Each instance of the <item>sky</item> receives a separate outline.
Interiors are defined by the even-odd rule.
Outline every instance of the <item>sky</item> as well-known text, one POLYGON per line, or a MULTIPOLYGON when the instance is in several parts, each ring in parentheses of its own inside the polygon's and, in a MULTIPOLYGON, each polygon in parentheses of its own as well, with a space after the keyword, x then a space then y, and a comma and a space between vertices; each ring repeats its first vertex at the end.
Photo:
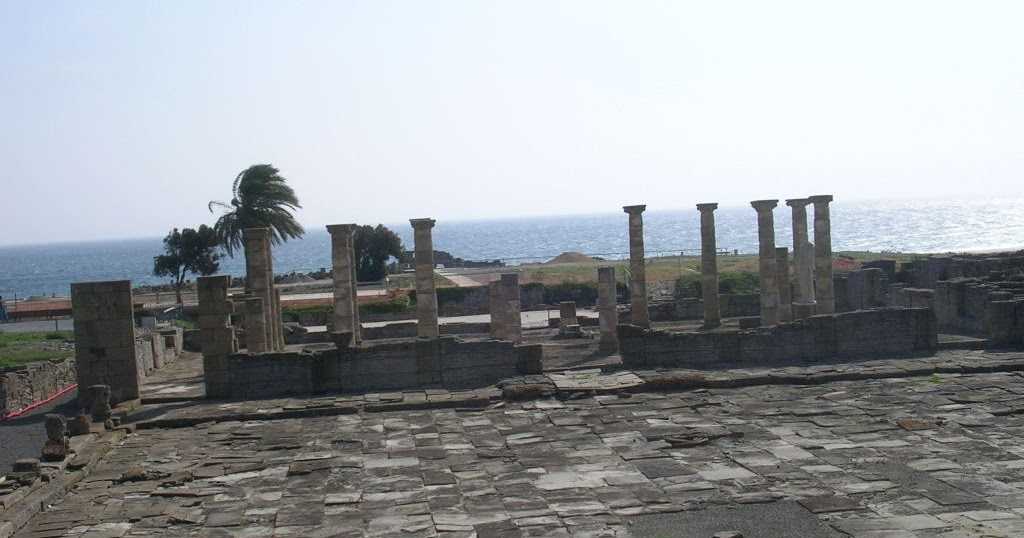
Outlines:
POLYGON ((297 216, 303 224, 400 222, 416 216, 452 220, 619 211, 620 206, 645 202, 650 209, 687 208, 700 201, 739 205, 750 200, 830 193, 841 199, 1019 196, 1024 174, 1024 1, 826 1, 427 1, 46 1, 0 0, 0 245, 163 235, 171 228, 214 222, 206 202, 229 199, 233 177, 252 163, 273 163, 288 180, 304 205, 297 216))

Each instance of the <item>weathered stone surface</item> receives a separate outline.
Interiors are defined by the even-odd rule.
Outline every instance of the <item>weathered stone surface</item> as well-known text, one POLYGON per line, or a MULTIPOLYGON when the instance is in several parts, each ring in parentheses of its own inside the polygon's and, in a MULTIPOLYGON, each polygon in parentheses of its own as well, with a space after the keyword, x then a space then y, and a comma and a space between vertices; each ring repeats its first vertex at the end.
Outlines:
POLYGON ((90 404, 90 413, 93 421, 104 422, 111 418, 111 387, 107 385, 98 384, 100 385, 93 385, 88 387, 87 391, 90 404))
POLYGON ((617 291, 614 267, 609 267, 598 268, 598 303, 600 334, 599 346, 601 351, 611 353, 618 351, 618 341, 617 330, 618 322, 617 299, 617 291))
POLYGON ((648 327, 650 323, 648 307, 643 226, 642 212, 646 209, 645 205, 623 206, 624 212, 628 213, 628 230, 630 254, 630 285, 631 323, 643 327, 648 327))
MULTIPOLYGON (((135 329, 131 283, 124 281, 75 283, 71 284, 75 339, 77 383, 79 387, 88 387, 101 384, 108 386, 111 401, 115 404, 139 397, 140 377, 144 372, 140 367, 136 351, 135 329)), ((84 408, 90 408, 89 391, 79 391, 79 405, 84 408)))
POLYGON ((817 313, 822 314, 828 314, 835 312, 835 300, 833 278, 830 212, 829 205, 833 200, 833 195, 817 195, 808 198, 814 207, 815 299, 818 306, 817 313))
MULTIPOLYGON (((707 373, 702 381, 760 379, 758 387, 732 388, 712 385, 675 392, 600 393, 579 382, 580 391, 557 398, 502 403, 472 410, 411 408, 398 411, 268 420, 212 417, 231 410, 261 417, 322 404, 317 398, 201 403, 175 411, 192 414, 199 426, 140 430, 126 438, 63 500, 35 518, 27 531, 98 535, 115 528, 134 535, 160 528, 163 535, 214 535, 237 532, 310 536, 333 535, 432 535, 444 532, 478 533, 552 535, 613 535, 650 526, 627 524, 651 514, 680 514, 676 530, 699 524, 702 537, 729 530, 751 534, 744 524, 759 517, 801 518, 857 536, 1015 535, 1024 518, 1012 508, 1024 508, 1024 461, 1018 453, 1022 435, 1018 415, 992 413, 1019 400, 1024 381, 1010 366, 1024 364, 1024 353, 944 352, 940 358, 707 373), (890 372, 895 377, 796 385, 775 384, 770 376, 784 374, 804 383, 811 375, 890 372), (1000 360, 1007 372, 934 374, 936 367, 993 367, 1000 360), (910 414, 932 427, 907 431, 895 424, 910 414), (690 447, 670 442, 700 434, 706 441, 690 447), (292 466, 305 466, 309 472, 288 474, 292 466)), ((404 393, 344 396, 339 403, 405 402, 404 393)))
POLYGON ((83 413, 71 419, 68 423, 68 432, 70 436, 75 436, 88 434, 92 423, 90 415, 87 415, 83 413))
POLYGON ((333 293, 334 300, 333 323, 333 330, 337 332, 350 332, 354 335, 353 342, 358 344, 361 340, 357 293, 356 267, 354 245, 354 235, 357 225, 353 224, 336 224, 327 226, 327 230, 331 234, 333 293))
POLYGON ((775 259, 776 254, 773 210, 777 205, 777 200, 758 200, 750 203, 757 213, 758 235, 759 247, 758 255, 761 297, 760 298, 760 311, 761 325, 768 326, 776 325, 780 321, 779 304, 779 284, 777 280, 777 265, 775 259))
POLYGON ((46 431, 48 440, 57 441, 62 443, 66 440, 67 434, 67 420, 63 415, 57 414, 47 414, 44 418, 44 424, 46 431))
POLYGON ((414 247, 417 305, 417 335, 421 337, 436 338, 438 334, 438 312, 437 299, 434 280, 434 268, 432 232, 435 220, 427 218, 411 219, 410 222, 414 229, 414 247))
POLYGON ((718 207, 717 203, 696 204, 700 214, 701 251, 702 295, 704 327, 709 329, 717 327, 721 324, 721 312, 719 296, 719 286, 717 264, 717 249, 714 210, 718 207))

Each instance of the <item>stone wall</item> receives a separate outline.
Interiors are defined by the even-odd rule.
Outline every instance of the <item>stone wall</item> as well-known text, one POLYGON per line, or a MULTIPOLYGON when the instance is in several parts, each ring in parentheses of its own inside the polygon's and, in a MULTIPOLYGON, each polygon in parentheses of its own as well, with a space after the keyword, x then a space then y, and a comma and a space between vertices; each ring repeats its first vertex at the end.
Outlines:
POLYGON ((843 312, 875 308, 886 306, 889 287, 889 280, 884 270, 877 268, 870 268, 841 273, 837 273, 833 276, 835 300, 835 312, 843 312))
POLYGON ((1024 280, 1004 280, 1000 276, 991 278, 957 278, 937 282, 934 292, 934 307, 940 332, 989 337, 994 325, 1002 327, 1015 325, 1014 318, 999 319, 1000 315, 1013 315, 1013 311, 999 308, 992 310, 990 304, 994 302, 1024 299, 1024 280))
MULTIPOLYGON (((112 404, 139 398, 139 379, 144 370, 140 370, 135 343, 135 328, 131 284, 129 280, 121 281, 78 283, 71 284, 76 349, 77 383, 83 388, 98 384, 110 385, 112 404)), ((79 392, 79 402, 84 408, 90 403, 84 400, 89 391, 83 390, 79 392)))
POLYGON ((750 330, 675 333, 658 330, 646 330, 630 325, 619 325, 620 349, 624 367, 637 369, 661 367, 707 369, 731 367, 760 367, 886 357, 932 355, 937 348, 937 332, 933 313, 927 309, 885 308, 815 316, 803 320, 750 330))
POLYGON ((76 383, 75 359, 66 359, 58 361, 42 361, 0 371, 0 418, 19 411, 32 404, 46 399, 76 383))
POLYGON ((907 282, 911 287, 926 288, 936 288, 939 281, 965 277, 988 277, 992 272, 1011 273, 1021 273, 1024 269, 1024 250, 1018 252, 992 255, 933 256, 903 264, 902 268, 907 282))
POLYGON ((466 340, 452 336, 444 336, 434 339, 404 339, 365 343, 359 346, 338 348, 331 344, 312 345, 300 352, 250 354, 237 352, 224 360, 222 369, 206 377, 206 393, 209 398, 249 399, 331 392, 365 392, 431 388, 466 389, 491 385, 503 379, 529 373, 539 373, 539 363, 535 360, 538 345, 515 345, 509 342, 487 339, 466 340))
POLYGON ((183 346, 183 330, 173 326, 172 328, 145 329, 139 329, 136 335, 135 344, 137 368, 141 375, 147 375, 173 361, 179 356, 183 346))

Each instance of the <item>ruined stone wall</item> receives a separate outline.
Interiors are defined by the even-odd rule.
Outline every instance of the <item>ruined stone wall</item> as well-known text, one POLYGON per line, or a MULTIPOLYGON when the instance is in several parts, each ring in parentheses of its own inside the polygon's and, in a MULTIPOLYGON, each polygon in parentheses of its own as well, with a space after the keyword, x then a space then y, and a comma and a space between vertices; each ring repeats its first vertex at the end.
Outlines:
MULTIPOLYGON (((139 379, 143 372, 138 361, 135 342, 135 328, 131 284, 129 280, 121 281, 77 283, 71 285, 76 351, 77 381, 80 387, 102 384, 110 386, 112 404, 139 398, 139 379)), ((85 399, 88 391, 79 391, 79 403, 86 407, 89 403, 85 399)))
POLYGON ((1012 316, 1013 310, 1002 308, 992 309, 991 303, 995 302, 1024 299, 1024 280, 1003 280, 1003 275, 997 275, 991 278, 957 278, 936 282, 933 302, 940 332, 988 337, 1000 327, 1013 326, 1015 322, 1013 318, 999 319, 1003 315, 1012 316))
POLYGON ((842 312, 883 307, 887 305, 887 296, 889 288, 889 280, 885 272, 879 268, 869 268, 841 273, 837 273, 833 276, 835 299, 835 312, 842 312))
POLYGON ((657 330, 646 330, 630 325, 619 325, 620 350, 625 367, 638 369, 661 367, 707 369, 730 367, 772 366, 824 362, 839 360, 925 355, 933 355, 937 346, 937 335, 934 317, 929 309, 882 309, 813 316, 803 320, 750 330, 676 333, 657 330))
POLYGON ((230 381, 219 387, 212 398, 260 398, 328 392, 364 392, 431 388, 466 389, 487 386, 503 379, 529 373, 538 373, 526 361, 537 345, 522 346, 490 339, 466 340, 450 336, 434 339, 406 339, 371 343, 339 350, 331 344, 311 346, 302 352, 249 354, 239 353, 228 356, 224 362, 224 379, 230 381))
POLYGON ((1000 300, 992 301, 987 305, 988 311, 986 318, 987 324, 989 343, 991 347, 1019 347, 1024 346, 1024 299, 1018 298, 1010 300, 1000 300))
POLYGON ((16 412, 32 404, 46 399, 76 382, 75 359, 66 359, 59 361, 42 361, 0 371, 0 417, 16 412))
POLYGON ((1019 274, 1024 271, 1024 251, 1001 255, 984 256, 980 255, 972 256, 934 256, 902 264, 908 284, 912 287, 925 288, 936 288, 938 281, 960 278, 986 277, 994 272, 1019 274))

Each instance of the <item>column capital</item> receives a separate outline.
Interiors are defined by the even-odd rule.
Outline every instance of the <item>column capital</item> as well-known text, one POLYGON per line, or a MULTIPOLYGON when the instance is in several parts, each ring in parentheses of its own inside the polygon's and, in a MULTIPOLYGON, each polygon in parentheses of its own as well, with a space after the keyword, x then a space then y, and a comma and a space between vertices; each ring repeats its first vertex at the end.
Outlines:
POLYGON ((700 203, 696 205, 698 210, 702 212, 707 211, 715 211, 718 207, 718 203, 700 203))
POLYGON ((336 224, 326 225, 326 229, 331 235, 338 234, 354 234, 357 224, 351 223, 353 224, 336 224))
POLYGON ((752 207, 759 212, 766 211, 770 211, 775 208, 778 204, 778 199, 772 199, 770 200, 758 200, 750 202, 752 207))
POLYGON ((803 207, 811 203, 811 200, 808 198, 796 198, 794 199, 787 199, 785 202, 787 206, 794 207, 803 207))
POLYGON ((631 205, 629 206, 623 206, 623 211, 632 215, 642 213, 646 209, 646 205, 631 205))
POLYGON ((413 228, 418 230, 423 229, 429 229, 433 228, 436 222, 433 218, 418 218, 416 219, 410 219, 410 223, 413 227, 413 228))
POLYGON ((833 195, 818 195, 814 196, 811 196, 807 199, 811 202, 817 205, 820 204, 827 204, 833 201, 834 199, 833 195))

